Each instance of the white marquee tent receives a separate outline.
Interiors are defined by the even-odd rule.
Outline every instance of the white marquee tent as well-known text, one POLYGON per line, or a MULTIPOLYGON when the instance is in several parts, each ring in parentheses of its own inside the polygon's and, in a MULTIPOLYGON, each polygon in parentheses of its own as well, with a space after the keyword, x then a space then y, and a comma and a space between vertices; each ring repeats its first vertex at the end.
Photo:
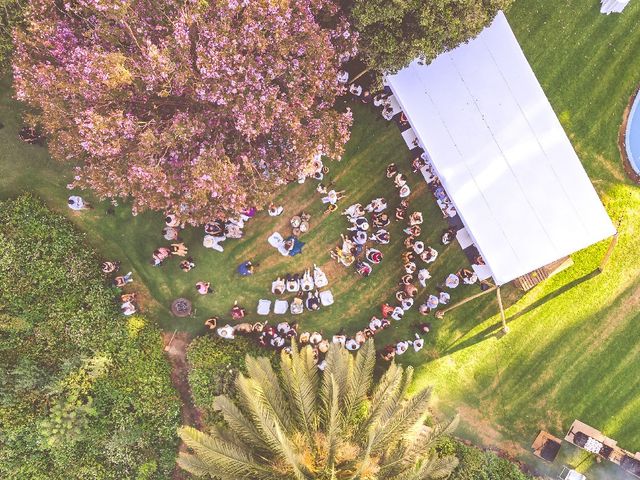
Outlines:
POLYGON ((474 243, 488 266, 497 285, 504 284, 615 234, 615 229, 572 146, 527 61, 504 15, 501 11, 492 23, 474 40, 438 57, 429 66, 415 62, 386 80, 407 117, 420 145, 424 149, 474 243))

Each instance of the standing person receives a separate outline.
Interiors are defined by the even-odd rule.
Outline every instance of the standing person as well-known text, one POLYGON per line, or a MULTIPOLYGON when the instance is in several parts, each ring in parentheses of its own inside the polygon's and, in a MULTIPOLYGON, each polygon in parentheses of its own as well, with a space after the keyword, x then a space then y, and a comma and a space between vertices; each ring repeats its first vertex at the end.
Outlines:
POLYGON ((90 204, 84 201, 82 197, 75 195, 68 197, 68 207, 73 210, 76 211, 84 210, 92 208, 90 204))

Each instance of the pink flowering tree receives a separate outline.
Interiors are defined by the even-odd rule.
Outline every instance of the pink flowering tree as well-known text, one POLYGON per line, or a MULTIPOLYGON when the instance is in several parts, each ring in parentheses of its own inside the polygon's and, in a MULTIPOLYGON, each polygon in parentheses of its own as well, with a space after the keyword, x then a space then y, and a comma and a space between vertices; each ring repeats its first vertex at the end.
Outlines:
POLYGON ((24 28, 15 32, 14 78, 17 96, 34 108, 27 120, 42 127, 54 157, 77 165, 73 187, 91 188, 101 197, 131 197, 134 210, 171 210, 189 223, 198 224, 216 217, 233 215, 244 207, 263 204, 276 187, 299 176, 318 152, 338 159, 348 138, 351 115, 333 108, 336 96, 342 92, 336 76, 341 62, 355 54, 355 38, 349 34, 349 26, 331 0, 46 0, 31 0, 24 28))

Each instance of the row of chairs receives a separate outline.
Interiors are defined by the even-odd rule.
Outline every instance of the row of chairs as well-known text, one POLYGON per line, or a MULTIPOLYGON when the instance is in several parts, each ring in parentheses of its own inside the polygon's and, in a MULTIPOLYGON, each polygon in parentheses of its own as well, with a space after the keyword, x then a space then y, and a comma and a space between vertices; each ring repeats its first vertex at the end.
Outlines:
MULTIPOLYGON (((294 315, 303 313, 304 309, 304 301, 300 298, 296 298, 290 303, 286 300, 282 300, 278 299, 273 302, 271 300, 264 299, 260 299, 258 303, 257 312, 258 315, 270 315, 272 303, 273 303, 273 313, 279 315, 289 312, 294 315)), ((334 299, 331 290, 326 290, 319 293, 320 304, 324 307, 328 307, 334 303, 334 299)))

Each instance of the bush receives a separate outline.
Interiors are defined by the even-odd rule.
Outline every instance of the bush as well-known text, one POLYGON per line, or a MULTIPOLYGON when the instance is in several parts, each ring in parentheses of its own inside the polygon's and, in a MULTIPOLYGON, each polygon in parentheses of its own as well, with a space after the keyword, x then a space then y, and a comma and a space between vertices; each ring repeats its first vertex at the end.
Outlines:
POLYGON ((86 245, 83 237, 61 216, 50 212, 39 200, 27 195, 12 201, 0 202, 0 320, 0 479, 109 479, 168 478, 174 466, 180 408, 179 400, 170 383, 170 368, 164 357, 160 332, 141 317, 126 319, 121 315, 115 300, 117 292, 107 285, 99 270, 99 259, 86 245))
POLYGON ((450 480, 531 480, 534 478, 522 472, 517 465, 489 451, 484 451, 478 448, 467 445, 450 437, 439 443, 437 451, 440 456, 451 455, 455 455, 459 460, 459 464, 448 479, 450 480))
POLYGON ((201 336, 192 341, 187 352, 187 358, 191 368, 189 375, 189 381, 195 405, 201 410, 205 417, 205 423, 216 423, 222 419, 213 409, 213 403, 216 396, 223 394, 234 396, 234 386, 236 377, 239 372, 245 372, 245 355, 256 356, 264 356, 271 355, 275 360, 276 356, 247 339, 239 337, 232 341, 210 336, 201 336))

